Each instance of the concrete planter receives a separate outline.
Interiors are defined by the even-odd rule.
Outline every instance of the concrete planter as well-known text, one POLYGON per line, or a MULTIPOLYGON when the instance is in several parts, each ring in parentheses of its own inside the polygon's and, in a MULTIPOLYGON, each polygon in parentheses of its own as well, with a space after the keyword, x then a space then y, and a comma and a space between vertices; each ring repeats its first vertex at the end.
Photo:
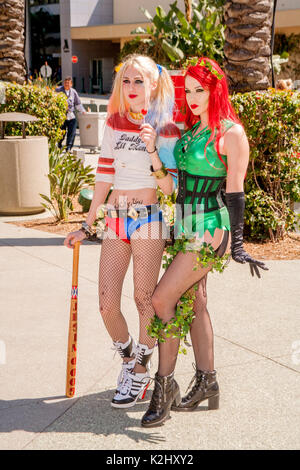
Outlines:
POLYGON ((6 137, 0 140, 0 214, 5 215, 27 215, 39 213, 45 210, 41 205, 42 199, 38 193, 46 194, 50 198, 50 184, 47 176, 49 171, 48 138, 43 136, 31 136, 24 139, 21 137, 6 137))

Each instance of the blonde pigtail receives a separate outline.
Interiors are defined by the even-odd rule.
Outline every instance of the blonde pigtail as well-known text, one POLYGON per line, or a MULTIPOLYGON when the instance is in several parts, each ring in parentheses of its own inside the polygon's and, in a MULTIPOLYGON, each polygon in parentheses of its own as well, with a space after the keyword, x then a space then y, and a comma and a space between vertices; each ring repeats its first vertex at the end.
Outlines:
POLYGON ((118 112, 122 116, 128 111, 129 107, 125 101, 122 90, 122 85, 124 73, 128 66, 133 66, 137 68, 143 77, 152 83, 157 82, 156 88, 151 96, 151 87, 146 87, 145 92, 145 107, 147 110, 145 121, 151 124, 157 131, 172 121, 172 115, 175 99, 175 95, 174 86, 171 78, 165 68, 155 63, 150 57, 141 55, 134 54, 127 57, 122 64, 118 66, 112 89, 112 93, 108 105, 108 116, 118 112))

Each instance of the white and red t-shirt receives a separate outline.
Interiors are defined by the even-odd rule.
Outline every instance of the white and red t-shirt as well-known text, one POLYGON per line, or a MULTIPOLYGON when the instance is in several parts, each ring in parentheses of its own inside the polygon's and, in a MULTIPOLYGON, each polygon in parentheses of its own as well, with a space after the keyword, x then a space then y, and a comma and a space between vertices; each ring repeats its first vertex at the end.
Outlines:
MULTIPOLYGON (((152 175, 150 167, 152 163, 151 158, 146 149, 146 146, 139 136, 140 132, 140 125, 130 121, 126 116, 122 117, 117 113, 109 117, 105 127, 100 157, 99 157, 96 177, 96 181, 111 182, 115 189, 128 189, 157 188, 156 177, 152 175)), ((177 175, 177 168, 173 153, 174 148, 177 141, 181 136, 180 131, 175 124, 170 123, 161 130, 157 138, 156 145, 160 159, 168 171, 172 176, 176 187, 177 175)))

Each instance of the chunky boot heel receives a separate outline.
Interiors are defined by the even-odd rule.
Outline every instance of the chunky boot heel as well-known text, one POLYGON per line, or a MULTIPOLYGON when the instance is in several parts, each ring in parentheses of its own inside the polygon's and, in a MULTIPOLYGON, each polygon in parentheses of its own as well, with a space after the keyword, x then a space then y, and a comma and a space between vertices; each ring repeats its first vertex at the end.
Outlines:
POLYGON ((181 398, 180 391, 175 398, 172 404, 172 408, 174 406, 179 406, 181 402, 181 398))
POLYGON ((211 410, 215 410, 219 409, 219 394, 208 398, 208 409, 211 410))
POLYGON ((141 401, 142 400, 145 398, 147 390, 150 384, 150 381, 149 381, 145 388, 141 397, 141 401))
POLYGON ((144 427, 152 427, 161 426, 170 416, 170 410, 173 403, 179 404, 181 400, 180 395, 179 387, 177 383, 174 379, 174 373, 166 377, 162 377, 157 374, 155 376, 155 384, 150 403, 149 407, 147 411, 144 415, 140 424, 144 427))
POLYGON ((219 388, 218 384, 216 380, 216 371, 206 371, 196 370, 196 373, 193 378, 187 390, 191 389, 187 395, 183 397, 179 405, 174 403, 173 402, 171 410, 184 412, 187 411, 194 411, 202 401, 208 399, 208 409, 213 410, 219 408, 219 388))

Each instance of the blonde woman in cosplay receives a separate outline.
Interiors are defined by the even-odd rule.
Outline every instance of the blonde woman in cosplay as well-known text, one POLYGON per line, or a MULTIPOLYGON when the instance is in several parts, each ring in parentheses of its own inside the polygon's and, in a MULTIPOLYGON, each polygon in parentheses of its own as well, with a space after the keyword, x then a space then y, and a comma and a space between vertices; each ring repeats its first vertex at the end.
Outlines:
POLYGON ((147 328, 154 313, 151 297, 157 284, 167 232, 157 197, 157 185, 166 194, 171 194, 175 190, 177 170, 173 154, 175 145, 180 136, 180 131, 172 121, 172 113, 174 102, 174 89, 172 81, 166 70, 148 57, 140 55, 131 55, 118 67, 108 107, 108 114, 97 171, 94 195, 87 218, 80 230, 69 234, 64 241, 65 246, 72 248, 76 242, 89 237, 99 206, 105 203, 109 190, 114 187, 105 206, 106 233, 102 243, 99 272, 99 302, 102 318, 115 347, 122 359, 121 370, 117 380, 117 385, 111 405, 116 408, 125 408, 134 406, 138 399, 144 397, 150 381, 150 358, 154 350, 155 340, 147 334, 147 328), (123 281, 132 255, 133 262, 134 297, 139 317, 139 337, 136 344, 130 334, 120 306, 123 281))

